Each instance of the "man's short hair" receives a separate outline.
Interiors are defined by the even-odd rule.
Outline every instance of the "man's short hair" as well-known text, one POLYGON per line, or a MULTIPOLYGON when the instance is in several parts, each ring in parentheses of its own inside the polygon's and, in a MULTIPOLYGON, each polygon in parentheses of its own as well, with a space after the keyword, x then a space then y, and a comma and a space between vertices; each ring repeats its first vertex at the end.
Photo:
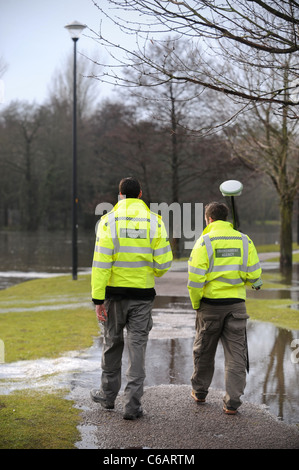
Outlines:
POLYGON ((205 214, 208 219, 210 216, 213 221, 220 220, 226 221, 227 219, 229 210, 227 205, 223 203, 215 202, 211 202, 205 206, 205 214))
POLYGON ((121 180, 119 184, 119 193, 120 193, 128 198, 138 198, 139 195, 141 190, 141 186, 139 182, 136 178, 132 177, 126 177, 121 180))

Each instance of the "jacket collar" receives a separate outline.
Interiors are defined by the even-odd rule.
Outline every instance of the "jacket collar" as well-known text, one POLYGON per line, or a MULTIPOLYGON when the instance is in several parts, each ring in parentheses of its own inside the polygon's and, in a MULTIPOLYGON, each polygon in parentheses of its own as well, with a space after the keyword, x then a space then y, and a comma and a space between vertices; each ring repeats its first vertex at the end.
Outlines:
POLYGON ((138 204, 144 206, 146 209, 147 207, 143 200, 139 198, 126 198, 124 199, 120 199, 116 205, 114 206, 114 210, 121 209, 123 209, 124 210, 130 206, 138 204))
POLYGON ((219 220, 215 221, 206 226, 206 228, 204 229, 202 234, 204 235, 208 233, 212 232, 216 230, 226 230, 233 229, 233 224, 227 221, 226 221, 219 220))

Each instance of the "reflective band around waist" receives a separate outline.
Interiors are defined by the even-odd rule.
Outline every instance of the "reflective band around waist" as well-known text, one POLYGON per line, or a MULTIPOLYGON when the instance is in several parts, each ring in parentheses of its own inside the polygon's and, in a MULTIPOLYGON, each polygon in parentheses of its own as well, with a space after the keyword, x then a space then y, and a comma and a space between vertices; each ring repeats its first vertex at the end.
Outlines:
POLYGON ((149 267, 151 268, 163 270, 169 268, 171 265, 171 261, 164 263, 160 263, 148 261, 116 261, 113 263, 113 267, 128 268, 136 268, 149 267))
POLYGON ((149 261, 129 261, 131 262, 123 261, 115 261, 113 265, 113 267, 128 268, 150 267, 152 268, 153 266, 153 262, 149 261))
POLYGON ((244 266, 242 265, 226 265, 216 266, 214 265, 212 270, 211 271, 207 271, 193 266, 189 266, 189 272, 192 273, 199 275, 205 275, 209 272, 211 273, 215 272, 234 271, 254 272, 256 270, 260 268, 260 263, 256 263, 255 265, 248 267, 244 271, 244 266))
POLYGON ((152 254, 153 251, 151 247, 145 247, 127 246, 120 246, 118 252, 121 253, 133 253, 152 254))
POLYGON ((241 278, 235 279, 231 279, 222 277, 218 277, 208 282, 213 282, 217 281, 233 285, 237 285, 243 283, 244 285, 244 280, 241 278))

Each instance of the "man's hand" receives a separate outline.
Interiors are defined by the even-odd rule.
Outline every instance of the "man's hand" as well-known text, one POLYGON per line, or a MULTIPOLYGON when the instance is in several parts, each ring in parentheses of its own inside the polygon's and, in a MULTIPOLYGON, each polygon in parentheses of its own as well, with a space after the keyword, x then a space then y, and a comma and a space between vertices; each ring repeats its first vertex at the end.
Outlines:
POLYGON ((107 313, 104 304, 99 304, 101 305, 96 305, 96 313, 97 317, 100 322, 105 322, 107 319, 107 313))

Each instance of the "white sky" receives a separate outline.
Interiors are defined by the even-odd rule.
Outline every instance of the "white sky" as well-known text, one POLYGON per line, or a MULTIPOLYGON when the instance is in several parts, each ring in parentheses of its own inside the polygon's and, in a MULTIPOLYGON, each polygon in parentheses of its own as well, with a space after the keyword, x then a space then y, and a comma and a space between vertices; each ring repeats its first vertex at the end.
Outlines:
MULTIPOLYGON (((8 65, 8 69, 2 78, 4 89, 0 107, 7 105, 14 100, 25 100, 31 103, 43 103, 48 96, 48 90, 55 71, 64 69, 66 58, 73 53, 73 42, 64 26, 75 20, 87 25, 93 30, 98 32, 100 28, 101 14, 91 0, 0 0, 0 55, 8 65)), ((77 44, 77 51, 97 53, 99 46, 90 38, 83 36, 91 33, 86 29, 82 34, 77 44)), ((102 84, 99 82, 99 94, 107 94, 102 84)), ((112 35, 112 31, 104 21, 104 26, 112 35)), ((98 0, 102 6, 106 4, 106 0, 98 0)), ((113 31, 114 39, 117 32, 113 31)))

